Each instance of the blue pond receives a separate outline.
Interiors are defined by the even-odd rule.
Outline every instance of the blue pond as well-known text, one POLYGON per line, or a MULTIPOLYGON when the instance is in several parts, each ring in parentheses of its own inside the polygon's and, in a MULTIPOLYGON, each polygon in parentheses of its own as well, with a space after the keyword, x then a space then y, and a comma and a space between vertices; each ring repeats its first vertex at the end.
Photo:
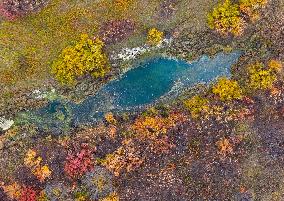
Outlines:
POLYGON ((124 110, 130 110, 139 106, 143 106, 152 103, 160 98, 160 97, 165 96, 175 89, 177 85, 181 88, 184 87, 190 87, 198 83, 208 83, 220 76, 230 76, 230 69, 231 65, 237 62, 241 54, 240 52, 234 52, 229 54, 219 53, 214 58, 210 58, 207 56, 203 56, 199 59, 191 63, 180 60, 176 60, 167 58, 157 58, 145 61, 141 63, 135 68, 127 72, 119 79, 111 81, 99 90, 96 95, 88 98, 80 104, 59 101, 51 102, 48 106, 33 113, 33 120, 36 116, 41 119, 41 123, 45 122, 45 123, 53 119, 50 123, 55 126, 59 124, 54 122, 54 114, 56 117, 60 113, 59 118, 68 119, 68 122, 76 125, 84 123, 89 123, 93 122, 104 113, 115 110, 123 111, 124 110), (48 117, 52 114, 52 118, 48 117))

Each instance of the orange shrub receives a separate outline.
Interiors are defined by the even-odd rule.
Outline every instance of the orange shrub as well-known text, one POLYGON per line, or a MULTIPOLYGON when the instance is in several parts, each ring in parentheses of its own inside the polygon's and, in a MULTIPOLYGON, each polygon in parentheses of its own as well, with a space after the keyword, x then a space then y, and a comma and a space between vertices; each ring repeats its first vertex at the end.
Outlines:
POLYGON ((218 140, 216 144, 220 153, 223 155, 225 155, 233 152, 233 150, 232 145, 228 139, 224 138, 220 139, 219 142, 218 140))
POLYGON ((29 149, 24 159, 24 164, 31 169, 32 173, 42 182, 51 175, 51 172, 48 166, 46 165, 41 166, 42 158, 39 156, 35 156, 37 155, 35 151, 30 149, 29 149))
POLYGON ((168 137, 169 136, 164 135, 160 138, 158 138, 154 140, 151 142, 149 147, 150 147, 151 152, 156 153, 154 154, 159 154, 163 153, 168 154, 171 149, 176 147, 175 144, 172 143, 168 137))
POLYGON ((100 201, 119 201, 119 197, 117 193, 115 192, 112 193, 108 195, 108 196, 104 198, 99 200, 100 201))
POLYGON ((282 65, 281 61, 273 59, 271 59, 268 64, 269 68, 277 72, 281 71, 283 66, 282 65))
POLYGON ((267 0, 240 0, 240 10, 244 13, 249 16, 252 21, 257 21, 255 20, 259 19, 259 10, 264 7, 267 3, 267 0))
POLYGON ((21 199, 20 198, 22 190, 22 188, 19 184, 15 182, 15 183, 8 185, 4 185, 0 186, 2 187, 4 191, 10 199, 15 200, 21 199))
POLYGON ((113 113, 109 112, 110 113, 106 113, 105 116, 104 115, 106 121, 111 124, 116 124, 117 122, 115 118, 114 117, 113 113))
POLYGON ((170 113, 168 117, 162 117, 159 115, 154 116, 138 117, 135 121, 131 128, 139 137, 146 138, 155 138, 160 134, 164 134, 170 129, 174 127, 175 127, 176 123, 177 123, 184 120, 184 116, 182 114, 176 113, 170 113))
POLYGON ((130 140, 126 140, 123 142, 123 146, 119 147, 116 151, 112 153, 107 155, 105 159, 103 160, 102 165, 103 165, 116 176, 119 176, 122 171, 125 170, 129 172, 135 169, 141 165, 143 163, 144 159, 140 157, 140 156, 139 152, 137 152, 131 139, 130 140))

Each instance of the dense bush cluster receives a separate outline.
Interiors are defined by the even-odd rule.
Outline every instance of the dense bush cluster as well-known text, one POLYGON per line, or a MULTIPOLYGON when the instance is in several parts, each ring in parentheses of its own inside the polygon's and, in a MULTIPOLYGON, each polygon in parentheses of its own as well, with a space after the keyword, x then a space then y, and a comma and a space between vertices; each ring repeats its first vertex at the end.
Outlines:
POLYGON ((189 110, 193 118, 194 117, 198 117, 201 112, 208 110, 209 107, 208 104, 209 101, 206 99, 200 96, 196 95, 191 98, 184 101, 184 103, 185 107, 189 110))
POLYGON ((73 152, 69 153, 66 159, 64 170, 69 177, 73 179, 81 176, 88 171, 93 169, 94 161, 94 159, 92 155, 94 151, 94 150, 89 148, 85 145, 83 145, 80 151, 76 153, 77 152, 73 152))
POLYGON ((216 142, 216 146, 218 147, 219 153, 225 156, 225 155, 233 152, 233 150, 232 145, 228 139, 224 138, 221 139, 216 142))
POLYGON ((162 115, 142 116, 138 118, 137 118, 131 128, 141 139, 150 138, 155 138, 159 135, 161 134, 165 134, 168 130, 174 127, 179 121, 183 121, 183 117, 184 118, 182 114, 172 112, 165 117, 161 116, 162 115))
MULTIPOLYGON (((3 201, 7 200, 20 201, 47 201, 47 199, 43 200, 42 198, 41 200, 41 196, 38 190, 33 186, 29 186, 21 185, 15 182, 9 185, 7 185, 1 186, 4 191, 7 195, 8 198, 3 200, 3 201)), ((2 201, 2 198, 4 197, 0 197, 2 201)))
POLYGON ((15 200, 19 200, 21 197, 22 187, 16 182, 13 183, 8 185, 3 185, 1 186, 3 190, 7 195, 10 199, 15 200))
POLYGON ((137 168, 142 164, 144 160, 140 155, 140 151, 136 149, 132 140, 126 140, 123 142, 123 146, 119 147, 117 150, 110 154, 106 155, 106 156, 102 163, 104 166, 116 176, 118 176, 124 171, 129 172, 137 168))
POLYGON ((281 62, 281 61, 273 59, 271 59, 268 63, 268 67, 273 71, 277 73, 277 72, 281 72, 283 70, 283 66, 281 62))
POLYGON ((35 190, 33 188, 29 187, 24 187, 22 190, 20 199, 18 200, 21 201, 37 201, 37 197, 36 193, 37 194, 35 190))
MULTIPOLYGON (((120 199, 116 192, 112 182, 112 178, 110 173, 105 169, 101 167, 96 166, 92 171, 86 173, 82 179, 80 185, 71 186, 62 181, 51 181, 47 182, 43 189, 38 186, 31 186, 21 185, 15 182, 9 185, 2 185, 1 183, 1 188, 8 197, 4 200, 25 201, 68 201, 66 200, 73 201, 101 200, 110 201, 114 200, 115 201, 120 199)), ((0 193, 1 201, 3 197, 2 198, 0 193)))
POLYGON ((237 81, 227 79, 227 78, 222 77, 220 78, 219 78, 217 83, 213 86, 212 91, 212 92, 220 98, 220 100, 225 101, 230 101, 236 99, 241 99, 242 97, 242 91, 237 81))
POLYGON ((97 38, 93 40, 89 39, 87 34, 81 34, 81 40, 74 45, 73 46, 69 46, 62 50, 62 52, 59 57, 52 65, 52 72, 60 83, 65 84, 73 84, 76 78, 85 74, 89 73, 96 78, 104 76, 110 69, 107 57, 103 51, 104 44, 101 40, 97 38))
POLYGON ((109 44, 119 42, 131 35, 134 32, 135 28, 135 23, 131 20, 126 19, 122 20, 113 20, 103 24, 100 30, 100 36, 103 42, 107 44, 109 44))
MULTIPOLYGON (((108 201, 115 200, 119 200, 119 197, 115 191, 113 184, 111 173, 103 167, 95 165, 94 160, 92 156, 94 149, 90 149, 88 145, 83 143, 79 147, 73 144, 71 151, 63 163, 65 163, 64 171, 69 174, 64 176, 64 174, 54 177, 48 180, 42 186, 26 185, 16 182, 11 184, 3 185, 1 182, 0 186, 5 194, 12 200, 21 201, 41 201, 74 200, 78 201, 93 200, 104 200, 108 201), (73 186, 66 180, 72 178, 73 186), (62 177, 62 176, 66 178, 62 180, 58 177, 62 177)), ((30 149, 27 153, 24 159, 24 164, 29 167, 34 166, 40 166, 42 162, 42 157, 37 156, 36 152, 30 149)), ((55 166, 51 167, 55 169, 55 166)), ((52 157, 57 157, 53 155, 52 157)))
POLYGON ((243 31, 244 27, 244 22, 242 18, 241 19, 241 14, 238 5, 233 3, 229 0, 225 0, 225 2, 223 3, 218 4, 213 10, 213 11, 208 14, 208 24, 211 29, 215 29, 222 34, 226 35, 230 33, 236 36, 240 35, 243 31))
POLYGON ((53 201, 58 200, 68 200, 68 197, 70 200, 70 191, 71 191, 70 187, 67 186, 60 182, 53 183, 52 181, 52 183, 48 183, 43 191, 44 194, 41 196, 43 199, 44 200, 49 200, 53 201))
POLYGON ((120 200, 118 195, 115 191, 114 193, 112 193, 106 197, 100 200, 101 201, 119 201, 120 200))
POLYGON ((226 0, 222 3, 219 3, 213 10, 213 11, 208 14, 208 24, 211 29, 216 29, 216 31, 224 35, 232 34, 235 36, 241 35, 245 27, 245 21, 256 21, 259 17, 259 13, 260 9, 264 8, 267 3, 267 0, 240 0, 238 4, 236 3, 232 3, 231 0, 226 0), (248 16, 249 20, 246 20, 246 16, 248 16))
POLYGON ((2 4, 1 2, 0 5, 0 14, 9 19, 14 19, 18 17, 26 14, 33 11, 36 11, 45 5, 50 1, 48 0, 3 0, 2 4))
POLYGON ((278 79, 277 78, 274 70, 272 69, 278 66, 273 61, 270 64, 273 68, 264 67, 266 66, 262 63, 258 62, 248 65, 248 72, 249 76, 248 85, 251 89, 256 90, 260 89, 261 90, 268 89, 272 87, 274 82, 278 79))
POLYGON ((110 113, 106 113, 104 116, 105 120, 110 124, 114 124, 113 125, 117 124, 117 121, 114 116, 113 113, 109 112, 110 113))

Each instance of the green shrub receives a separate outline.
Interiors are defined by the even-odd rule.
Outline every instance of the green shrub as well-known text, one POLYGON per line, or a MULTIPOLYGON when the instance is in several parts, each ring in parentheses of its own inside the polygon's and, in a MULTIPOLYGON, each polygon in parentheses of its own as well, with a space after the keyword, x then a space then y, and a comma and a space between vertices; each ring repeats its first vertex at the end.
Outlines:
POLYGON ((230 0, 225 0, 224 3, 219 3, 213 10, 213 11, 208 14, 208 24, 211 29, 215 29, 222 34, 226 35, 230 33, 236 36, 241 34, 243 30, 244 24, 240 14, 239 6, 237 4, 233 4, 230 0))
POLYGON ((220 100, 225 101, 230 101, 234 99, 241 99, 242 97, 242 91, 237 81, 226 79, 228 78, 222 77, 220 78, 219 78, 217 83, 213 86, 212 92, 220 98, 220 100))
POLYGON ((249 76, 248 85, 250 89, 256 90, 260 89, 261 90, 270 89, 273 85, 273 84, 277 79, 275 72, 273 69, 269 68, 270 69, 266 69, 263 63, 257 62, 248 66, 248 72, 249 76))
POLYGON ((208 110, 208 100, 197 95, 189 99, 184 101, 184 103, 185 107, 189 110, 192 116, 193 117, 195 118, 199 116, 202 111, 204 111, 208 110))
POLYGON ((63 49, 59 57, 52 65, 52 72, 55 76, 57 80, 63 84, 74 84, 76 78, 87 73, 89 73, 95 77, 95 78, 102 77, 108 72, 110 68, 108 64, 107 56, 104 53, 102 49, 105 44, 98 38, 94 40, 89 39, 87 34, 82 34, 79 42, 73 46, 69 46, 63 49))

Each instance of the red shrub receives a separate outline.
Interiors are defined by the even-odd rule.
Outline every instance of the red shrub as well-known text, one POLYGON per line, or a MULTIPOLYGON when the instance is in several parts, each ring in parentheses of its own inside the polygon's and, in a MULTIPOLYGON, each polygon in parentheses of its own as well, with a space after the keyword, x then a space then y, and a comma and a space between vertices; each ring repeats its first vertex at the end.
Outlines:
POLYGON ((9 20, 13 20, 17 18, 17 16, 12 13, 11 12, 7 10, 8 9, 4 7, 6 6, 2 3, 0 5, 0 15, 9 20))
POLYGON ((114 42, 119 42, 126 38, 133 33, 135 29, 135 25, 133 21, 125 19, 126 20, 113 20, 103 24, 100 30, 100 38, 107 44, 116 43, 114 42))
POLYGON ((47 4, 49 0, 3 0, 0 5, 0 15, 10 20, 13 20, 28 13, 39 10, 41 8, 47 4))
POLYGON ((69 177, 72 178, 76 178, 79 176, 81 176, 86 172, 92 169, 94 164, 94 159, 92 155, 95 150, 93 149, 88 148, 88 146, 84 144, 79 152, 75 152, 68 153, 68 156, 67 156, 64 168, 64 170, 69 177))
POLYGON ((36 195, 36 191, 34 190, 30 187, 24 187, 21 192, 21 195, 19 201, 34 201, 38 200, 35 198, 37 197, 36 195))

